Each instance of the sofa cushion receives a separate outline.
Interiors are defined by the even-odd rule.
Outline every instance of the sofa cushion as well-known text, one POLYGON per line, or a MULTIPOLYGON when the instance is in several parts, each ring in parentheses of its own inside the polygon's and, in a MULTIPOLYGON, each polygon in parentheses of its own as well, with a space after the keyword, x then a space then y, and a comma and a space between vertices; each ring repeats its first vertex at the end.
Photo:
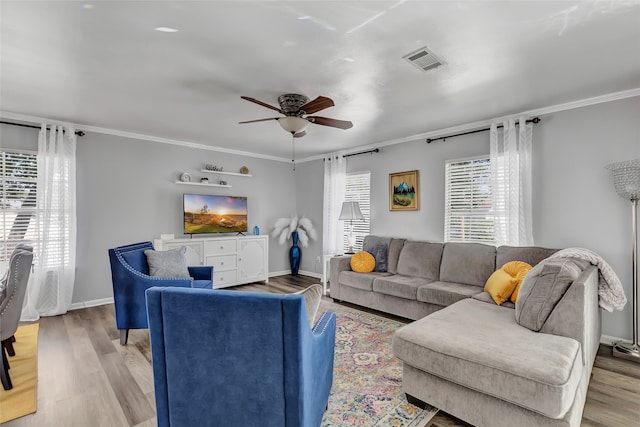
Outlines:
POLYGON ((464 299, 469 298, 481 291, 476 286, 456 283, 435 281, 421 286, 418 290, 417 295, 417 300, 423 302, 444 306, 447 306, 464 299))
POLYGON ((473 299, 465 299, 403 327, 393 335, 393 354, 406 364, 449 381, 556 419, 562 418, 572 406, 583 369, 580 344, 576 340, 566 337, 534 332, 517 324, 512 310, 473 299))
POLYGON ((497 247, 496 256, 496 266, 499 268, 511 261, 522 261, 534 266, 554 253, 558 250, 554 249, 539 247, 526 247, 504 246, 497 247))
POLYGON ((390 273, 395 274, 397 273, 397 267, 400 254, 406 240, 407 239, 402 239, 392 238, 389 244, 388 257, 387 271, 390 273))
POLYGON ((574 280, 578 278, 586 265, 579 265, 577 261, 569 258, 550 258, 536 265, 526 276, 520 288, 518 297, 516 301, 516 321, 521 325, 535 331, 540 330, 548 317, 574 280))
POLYGON ((417 296, 417 289, 421 286, 430 282, 430 280, 418 277, 397 274, 391 276, 378 278, 373 281, 373 291, 388 295, 389 295, 412 300, 416 300, 417 296))
POLYGON ((510 301, 515 304, 520 288, 526 276, 532 268, 530 264, 520 261, 510 261, 503 266, 503 270, 508 271, 515 272, 515 277, 517 281, 516 287, 510 297, 510 301))
MULTIPOLYGON (((496 305, 496 304, 492 297, 488 292, 484 291, 483 292, 473 295, 472 298, 476 300, 496 305)), ((515 304, 509 300, 508 300, 503 303, 499 306, 504 307, 515 309, 515 304)))
POLYGON ((368 252, 362 251, 355 254, 351 257, 350 264, 351 268, 354 272, 363 273, 368 273, 373 271, 375 267, 376 263, 374 256, 368 252))
POLYGON ((498 269, 489 277, 484 287, 484 291, 488 292, 496 303, 499 305, 508 300, 510 296, 516 287, 517 283, 516 278, 512 276, 502 269, 498 269))
POLYGON ((438 280, 441 257, 442 257, 443 243, 438 243, 411 241, 406 241, 400 253, 397 269, 397 273, 400 274, 424 278, 433 281, 438 280))
POLYGON ((387 272, 388 253, 389 245, 391 238, 368 235, 364 237, 363 246, 363 250, 373 255, 376 261, 374 271, 379 272, 387 272))
POLYGON ((373 291, 373 282, 375 278, 390 276, 390 274, 388 273, 373 272, 369 273, 359 273, 352 271, 343 271, 339 273, 338 281, 342 285, 347 286, 367 291, 373 291))
POLYGON ((461 283, 483 287, 490 276, 495 270, 496 251, 495 247, 477 243, 445 243, 443 252, 439 280, 439 281, 461 283))
POLYGON ((146 257, 149 268, 149 275, 151 276, 163 278, 191 278, 187 267, 186 254, 187 247, 182 246, 175 249, 165 251, 145 250, 144 253, 146 257))

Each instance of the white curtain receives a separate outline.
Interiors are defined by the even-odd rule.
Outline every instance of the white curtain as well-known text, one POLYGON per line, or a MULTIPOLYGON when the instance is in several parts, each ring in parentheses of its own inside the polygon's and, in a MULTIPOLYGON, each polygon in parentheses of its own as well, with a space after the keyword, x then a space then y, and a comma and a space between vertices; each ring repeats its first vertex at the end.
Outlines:
POLYGON ((502 130, 498 129, 498 123, 492 123, 490 130, 490 148, 491 178, 493 201, 493 208, 495 216, 494 231, 497 245, 529 246, 533 245, 532 218, 532 124, 526 124, 526 117, 519 117, 519 131, 514 118, 504 122, 502 130))
POLYGON ((22 320, 36 320, 41 316, 51 316, 65 313, 71 304, 75 275, 76 237, 76 141, 75 128, 52 125, 48 131, 46 124, 42 124, 39 134, 37 164, 38 168, 34 252, 34 268, 29 284, 26 303, 22 313, 22 320))
POLYGON ((344 226, 343 221, 338 220, 343 202, 345 197, 346 175, 346 159, 341 155, 335 154, 324 158, 324 183, 323 228, 323 254, 328 255, 341 254, 344 252, 343 243, 343 238, 344 226))

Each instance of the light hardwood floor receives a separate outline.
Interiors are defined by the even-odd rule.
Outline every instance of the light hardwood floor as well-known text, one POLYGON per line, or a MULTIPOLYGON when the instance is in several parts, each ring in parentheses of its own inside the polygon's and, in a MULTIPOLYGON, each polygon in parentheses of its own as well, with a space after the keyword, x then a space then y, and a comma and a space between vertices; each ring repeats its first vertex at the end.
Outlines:
MULTIPOLYGON (((115 324, 113 304, 73 311, 61 316, 45 317, 40 320, 38 390, 38 408, 36 413, 4 424, 3 427, 58 427, 131 426, 148 427, 155 426, 153 383, 147 330, 131 330, 128 346, 120 346, 118 333, 115 324)), ((593 370, 583 417, 583 426, 640 426, 640 365, 611 357, 611 348, 602 345, 593 370)), ((270 279, 268 284, 253 284, 236 287, 241 290, 280 293, 294 292, 319 281, 305 276, 282 276, 270 279)), ((431 427, 467 426, 467 424, 440 412, 430 423, 431 427)), ((393 319, 408 322, 408 320, 373 312, 393 319)))

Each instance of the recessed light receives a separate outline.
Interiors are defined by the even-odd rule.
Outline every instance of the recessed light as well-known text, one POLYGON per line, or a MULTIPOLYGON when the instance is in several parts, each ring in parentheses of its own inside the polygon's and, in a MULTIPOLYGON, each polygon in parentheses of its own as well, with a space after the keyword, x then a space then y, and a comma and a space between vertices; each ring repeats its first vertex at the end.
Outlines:
POLYGON ((308 15, 306 16, 302 16, 298 17, 298 20, 309 20, 313 17, 308 15))
POLYGON ((82 5, 82 8, 85 9, 93 9, 94 7, 94 5, 86 3, 82 5))
POLYGON ((168 27, 156 27, 155 30, 161 32, 170 33, 174 33, 179 31, 179 30, 174 28, 168 27))
POLYGON ((349 62, 355 62, 355 59, 350 57, 346 57, 345 56, 344 61, 349 62))

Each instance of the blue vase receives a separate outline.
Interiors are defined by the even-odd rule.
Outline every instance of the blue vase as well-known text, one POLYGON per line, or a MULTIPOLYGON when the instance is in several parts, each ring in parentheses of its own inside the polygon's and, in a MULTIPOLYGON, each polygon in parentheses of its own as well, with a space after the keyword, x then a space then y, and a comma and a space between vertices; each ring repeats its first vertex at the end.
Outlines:
POLYGON ((291 270, 291 274, 297 275, 299 270, 301 255, 301 251, 298 245, 298 232, 294 231, 291 236, 292 236, 292 246, 289 252, 289 258, 291 270))

